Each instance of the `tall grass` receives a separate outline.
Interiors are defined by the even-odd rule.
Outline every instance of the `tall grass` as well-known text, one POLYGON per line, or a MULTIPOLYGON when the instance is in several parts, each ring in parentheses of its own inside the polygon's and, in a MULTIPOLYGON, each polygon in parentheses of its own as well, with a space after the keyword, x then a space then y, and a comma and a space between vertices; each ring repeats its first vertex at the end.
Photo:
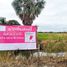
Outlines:
POLYGON ((37 34, 38 40, 67 40, 67 33, 39 33, 37 34))
MULTIPOLYGON (((67 33, 37 33, 37 37, 38 41, 37 41, 40 45, 41 43, 41 47, 43 51, 48 52, 67 52, 67 33)), ((14 54, 14 51, 0 51, 0 57, 1 57, 5 56, 3 57, 10 56, 14 56, 15 52, 14 54)), ((29 57, 30 53, 31 52, 23 51, 18 51, 24 56, 25 56, 29 57)), ((18 54, 16 51, 16 56, 18 54)))
POLYGON ((66 50, 67 46, 67 33, 38 33, 38 41, 41 45, 41 49, 42 47, 43 51, 48 52, 67 52, 67 48, 66 50))

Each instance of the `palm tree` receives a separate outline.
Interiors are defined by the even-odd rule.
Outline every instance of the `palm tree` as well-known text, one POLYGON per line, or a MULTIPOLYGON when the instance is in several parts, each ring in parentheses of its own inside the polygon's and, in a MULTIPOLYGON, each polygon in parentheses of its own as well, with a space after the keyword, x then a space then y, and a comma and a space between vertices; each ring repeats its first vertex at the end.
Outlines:
POLYGON ((12 3, 13 6, 16 12, 16 13, 22 21, 24 25, 32 25, 33 21, 37 16, 38 18, 38 16, 41 12, 41 11, 44 7, 45 1, 43 0, 14 0, 12 3))

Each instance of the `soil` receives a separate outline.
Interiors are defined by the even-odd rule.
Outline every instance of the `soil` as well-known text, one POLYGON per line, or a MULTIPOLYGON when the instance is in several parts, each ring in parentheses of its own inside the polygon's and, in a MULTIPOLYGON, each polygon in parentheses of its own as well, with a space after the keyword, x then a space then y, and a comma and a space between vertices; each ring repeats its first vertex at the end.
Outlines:
POLYGON ((27 59, 26 58, 22 59, 24 58, 20 58, 14 59, 15 60, 8 62, 10 61, 4 62, 5 61, 1 62, 0 63, 0 67, 67 67, 67 59, 63 58, 58 58, 54 57, 56 58, 50 57, 31 57, 27 59))

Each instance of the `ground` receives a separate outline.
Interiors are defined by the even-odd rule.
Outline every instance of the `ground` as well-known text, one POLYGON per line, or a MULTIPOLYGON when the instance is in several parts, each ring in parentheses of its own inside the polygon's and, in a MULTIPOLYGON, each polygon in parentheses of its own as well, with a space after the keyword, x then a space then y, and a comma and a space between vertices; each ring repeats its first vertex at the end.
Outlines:
MULTIPOLYGON (((29 57, 25 57, 29 55, 26 53, 26 55, 22 53, 22 50, 19 55, 14 55, 14 51, 0 51, 0 67, 67 67, 67 55, 63 57, 59 57, 47 56, 36 57, 31 55, 29 57)), ((46 52, 53 53, 51 52, 57 53, 61 51, 62 52, 67 52, 67 33, 54 33, 50 32, 52 33, 37 33, 38 42, 37 43, 42 45, 43 50, 42 48, 43 53, 44 52, 46 52)))

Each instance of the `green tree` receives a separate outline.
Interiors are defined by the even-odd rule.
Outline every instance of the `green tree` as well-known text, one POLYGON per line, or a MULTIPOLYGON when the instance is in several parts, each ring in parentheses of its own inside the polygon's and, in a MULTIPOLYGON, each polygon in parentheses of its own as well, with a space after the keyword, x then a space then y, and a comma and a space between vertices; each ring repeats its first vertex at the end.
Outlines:
POLYGON ((14 0, 12 3, 13 6, 16 12, 16 13, 22 21, 23 24, 26 25, 32 25, 33 21, 37 16, 38 18, 38 16, 41 12, 41 11, 44 7, 45 1, 43 0, 14 0))
POLYGON ((14 20, 12 20, 6 21, 6 18, 2 17, 0 17, 0 25, 20 25, 18 21, 14 20))
POLYGON ((0 18, 0 25, 7 25, 7 23, 5 19, 7 18, 1 17, 0 18))
POLYGON ((20 25, 18 21, 14 20, 9 20, 8 23, 8 25, 20 25))

